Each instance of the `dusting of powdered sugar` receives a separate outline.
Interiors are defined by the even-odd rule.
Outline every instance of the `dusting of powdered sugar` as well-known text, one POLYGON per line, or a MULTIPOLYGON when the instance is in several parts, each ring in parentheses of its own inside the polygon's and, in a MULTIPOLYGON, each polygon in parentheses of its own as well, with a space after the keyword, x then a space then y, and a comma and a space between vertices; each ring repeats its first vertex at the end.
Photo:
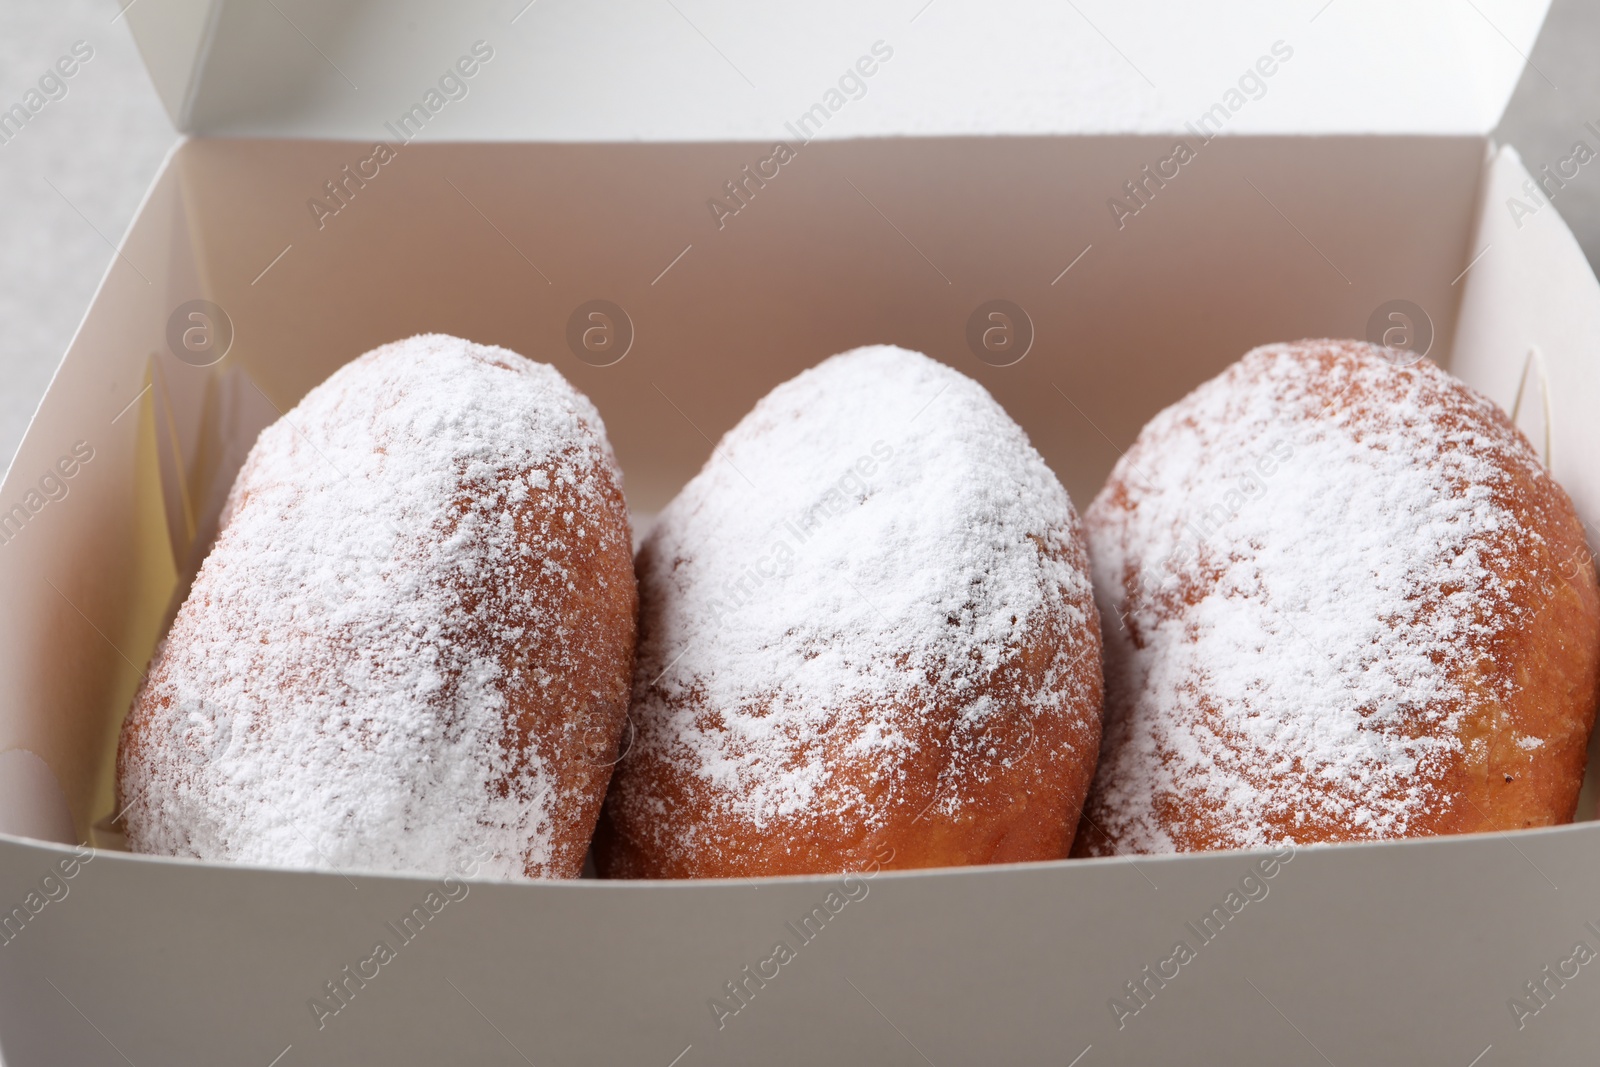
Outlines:
POLYGON ((466 859, 493 855, 481 870, 501 877, 539 874, 548 860, 557 782, 537 754, 508 735, 506 687, 515 683, 498 651, 558 626, 508 573, 506 560, 547 556, 542 538, 581 534, 588 508, 533 531, 515 529, 512 510, 534 495, 564 489, 587 501, 586 474, 615 465, 597 412, 553 369, 506 350, 428 334, 382 347, 344 366, 260 435, 230 493, 220 534, 173 625, 131 714, 142 729, 124 737, 119 784, 129 842, 139 851, 291 866, 445 872, 466 859))
POLYGON ((1544 476, 1532 451, 1491 405, 1430 363, 1398 367, 1371 345, 1322 341, 1262 347, 1151 420, 1085 517, 1107 644, 1106 737, 1088 815, 1125 852, 1173 852, 1175 831, 1218 847, 1406 836, 1412 820, 1449 808, 1453 798, 1432 785, 1463 749, 1456 731, 1470 702, 1509 696, 1465 692, 1461 678, 1498 629, 1521 623, 1503 565, 1508 545, 1531 537, 1508 502, 1513 477, 1544 476))
MULTIPOLYGON (((640 554, 641 642, 633 711, 640 735, 631 759, 663 761, 710 798, 707 817, 761 830, 779 819, 820 819, 872 829, 896 803, 899 770, 932 735, 925 723, 942 713, 977 728, 1004 703, 977 690, 1017 656, 1043 611, 1060 612, 1076 653, 1094 654, 1093 607, 1079 522, 1064 489, 1018 427, 979 384, 920 353, 879 345, 836 356, 773 390, 720 442, 706 466, 660 515, 640 554)), ((1098 703, 1098 672, 1053 665, 1046 684, 1018 698, 1029 714, 1053 714, 1098 703)), ((634 830, 662 835, 646 813, 664 804, 625 772, 614 787, 612 801, 635 809, 634 830)), ((692 825, 670 848, 706 848, 692 825)), ((959 798, 946 794, 938 803, 952 811, 959 798)))

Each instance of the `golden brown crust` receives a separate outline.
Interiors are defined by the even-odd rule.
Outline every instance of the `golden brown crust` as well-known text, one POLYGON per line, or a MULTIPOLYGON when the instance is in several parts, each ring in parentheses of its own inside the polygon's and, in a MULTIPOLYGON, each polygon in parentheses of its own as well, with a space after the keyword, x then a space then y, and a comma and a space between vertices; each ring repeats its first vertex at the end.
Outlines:
MULTIPOLYGON (((1460 664, 1460 675, 1468 691, 1478 696, 1459 731, 1466 750, 1444 775, 1444 788, 1463 800, 1419 831, 1439 834, 1514 829, 1571 822, 1586 766, 1588 739, 1595 722, 1597 686, 1600 682, 1600 602, 1594 562, 1570 499, 1555 481, 1547 476, 1516 478, 1505 505, 1537 536, 1501 561, 1517 614, 1532 621, 1529 625, 1498 627, 1474 660, 1460 664), (1517 743, 1523 737, 1541 738, 1545 744, 1531 751, 1517 743), (1510 690, 1510 699, 1496 700, 1494 694, 1510 690)), ((1498 410, 1493 414, 1509 427, 1509 422, 1498 410)))
MULTIPOLYGON (((512 766, 493 785, 503 794, 535 764, 554 770, 550 861, 524 866, 527 876, 576 878, 580 873, 624 737, 631 683, 638 602, 625 500, 611 468, 596 463, 586 472, 590 493, 559 484, 551 495, 518 508, 515 522, 525 544, 540 544, 542 552, 506 561, 508 585, 525 593, 488 611, 495 625, 532 633, 532 641, 504 641, 484 632, 474 635, 477 648, 498 657, 505 675, 509 729, 504 742, 512 766), (580 507, 589 509, 585 529, 560 537, 528 537, 532 530, 557 524, 580 507), (549 672, 546 666, 564 662, 564 669, 549 672), (595 492, 604 504, 595 509, 595 492)), ((477 616, 487 604, 468 608, 477 616)))
MULTIPOLYGON (((1352 342, 1310 341, 1258 350, 1152 422, 1086 515, 1101 591, 1122 624, 1108 639, 1107 739, 1074 855, 1226 849, 1279 841, 1334 842, 1523 828, 1571 821, 1581 786, 1600 679, 1600 591, 1581 523, 1564 491, 1549 477, 1504 412, 1430 365, 1392 366, 1370 346, 1352 342), (1315 444, 1331 434, 1384 451, 1391 470, 1402 441, 1449 501, 1476 501, 1458 556, 1419 574, 1391 621, 1393 642, 1414 644, 1436 667, 1429 675, 1374 681, 1391 663, 1347 648, 1320 648, 1347 666, 1327 710, 1301 709, 1307 718, 1346 705, 1365 718, 1348 744, 1376 745, 1387 755, 1361 765, 1371 780, 1315 773, 1302 752, 1252 748, 1264 715, 1292 726, 1295 714, 1264 699, 1254 704, 1196 674, 1182 691, 1148 681, 1199 648, 1198 629, 1226 588, 1254 588, 1262 606, 1284 593, 1254 560, 1272 547, 1247 536, 1247 520, 1222 521, 1194 553, 1155 559, 1156 527, 1177 505, 1146 489, 1148 476, 1163 485, 1168 457, 1224 449, 1217 413, 1250 411, 1251 398, 1269 398, 1272 415, 1254 429, 1264 446, 1280 431, 1302 465, 1292 476, 1330 483, 1345 474, 1317 469, 1315 444), (1359 661, 1376 673, 1365 678, 1347 669, 1359 661)), ((1215 495, 1216 482, 1193 476, 1177 496, 1198 516, 1215 495)), ((1307 646, 1304 621, 1263 657, 1307 646)), ((1388 558, 1397 566, 1415 548, 1402 538, 1388 558)), ((1263 497, 1261 507, 1290 505, 1263 497)))
POLYGON ((119 799, 130 844, 136 851, 284 865, 439 872, 463 868, 500 876, 577 877, 616 758, 630 693, 637 607, 628 516, 617 469, 596 411, 553 370, 508 352, 433 334, 386 346, 344 367, 262 435, 235 482, 220 532, 124 721, 118 764, 119 799))
POLYGON ((741 877, 1056 859, 1068 852, 1098 748, 1102 689, 1099 633, 1082 527, 1064 490, 1015 424, 977 383, 921 355, 881 346, 836 356, 770 393, 719 445, 711 461, 659 518, 638 556, 641 602, 640 658, 631 714, 638 733, 611 789, 596 840, 596 865, 609 878, 741 877))
MULTIPOLYGON (((725 878, 953 866, 1060 859, 1068 856, 1099 746, 1102 685, 1098 616, 1087 602, 1088 627, 1059 611, 1043 613, 1029 630, 1030 640, 974 694, 929 693, 929 702, 915 707, 860 709, 860 719, 892 722, 912 738, 912 753, 890 766, 848 755, 852 735, 842 731, 821 740, 838 791, 859 793, 863 808, 881 807, 889 813, 880 825, 870 826, 847 813, 809 810, 778 819, 757 831, 739 816, 719 812, 700 779, 680 761, 644 755, 624 762, 632 795, 648 801, 629 803, 614 790, 599 824, 594 851, 602 876, 612 878, 725 878), (1026 712, 1027 698, 1048 684, 1083 698, 1061 714, 1039 715, 1026 712), (987 695, 1004 709, 974 728, 961 728, 960 709, 987 695), (694 827, 702 847, 682 848, 655 831, 663 820, 694 827)), ((697 694, 664 698, 672 716, 715 722, 718 714, 697 694)), ((646 582, 640 636, 642 646, 660 617, 646 582)), ((1073 531, 1071 562, 1088 571, 1081 531, 1073 531)))

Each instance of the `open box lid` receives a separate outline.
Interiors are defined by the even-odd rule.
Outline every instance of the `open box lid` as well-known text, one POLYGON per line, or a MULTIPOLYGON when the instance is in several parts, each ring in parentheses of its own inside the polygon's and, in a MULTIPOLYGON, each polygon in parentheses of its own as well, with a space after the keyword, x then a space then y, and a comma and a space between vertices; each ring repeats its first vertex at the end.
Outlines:
POLYGON ((393 140, 383 126, 421 100, 476 41, 486 42, 495 57, 465 89, 472 102, 448 108, 419 135, 429 140, 694 141, 794 139, 784 125, 819 103, 834 110, 820 136, 1178 132, 1212 109, 1229 133, 1402 133, 1487 134, 1498 123, 1543 21, 1550 0, 1235 0, 1223 6, 1163 0, 1132 6, 1092 0, 1060 4, 1028 0, 901 0, 891 7, 825 0, 781 8, 710 0, 621 0, 601 6, 546 0, 136 0, 123 10, 173 124, 195 134, 393 140), (876 42, 893 56, 859 91, 860 103, 829 91, 876 42), (1263 56, 1276 78, 1251 73, 1263 56))

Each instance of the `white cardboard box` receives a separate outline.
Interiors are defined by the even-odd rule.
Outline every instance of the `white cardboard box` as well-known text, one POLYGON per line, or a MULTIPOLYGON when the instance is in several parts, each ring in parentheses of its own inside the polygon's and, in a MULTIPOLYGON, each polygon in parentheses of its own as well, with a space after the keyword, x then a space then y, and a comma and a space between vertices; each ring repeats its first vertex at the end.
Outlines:
POLYGON ((1586 518, 1600 515, 1600 288, 1555 210, 1532 199, 1522 162, 1487 139, 1543 16, 1543 4, 1230 6, 1227 10, 927 6, 889 12, 826 4, 775 16, 726 5, 465 5, 143 0, 128 16, 175 120, 191 132, 150 190, 0 490, 0 521, 20 504, 0 547, 0 888, 0 1046, 12 1067, 72 1063, 919 1063, 1580 1063, 1600 1031, 1600 973, 1572 961, 1578 942, 1600 949, 1600 826, 1299 850, 1208 940, 1193 930, 1269 853, 1115 859, 878 875, 843 897, 837 877, 689 883, 467 884, 406 943, 389 928, 437 886, 427 878, 252 868, 126 855, 106 831, 116 730, 151 651, 208 542, 221 496, 255 432, 340 364, 377 344, 426 329, 456 333, 554 363, 601 408, 639 515, 661 507, 761 393, 835 351, 884 340, 923 350, 978 378, 1023 425, 1082 507, 1145 420, 1255 344, 1307 336, 1364 336, 1375 308, 1403 298, 1432 320, 1432 356, 1514 411, 1586 518), (372 154, 373 139, 480 39, 495 50, 469 85, 321 224, 307 202, 372 154), (993 297, 1025 308, 1035 340, 1015 366, 990 367, 966 348, 967 318, 993 297), (621 363, 592 367, 567 349, 568 316, 597 297, 625 308, 635 339, 621 363), (808 145, 783 131, 880 40, 894 51, 808 145), (1207 144, 1185 130, 1281 40, 1294 52, 1207 144), (799 151, 721 227, 707 203, 786 135, 799 151), (1172 152, 1175 131, 1198 150, 1120 226, 1107 201, 1172 152), (222 307, 233 339, 224 359, 205 347, 183 305, 200 298, 222 307), (1145 977, 1183 939, 1197 955, 1169 981, 1145 977), (398 957, 361 982, 346 978, 383 938, 398 957), (772 979, 748 978, 780 939, 798 950, 772 979), (309 1006, 339 980, 349 1001, 331 1016, 309 1006), (795 933, 818 905, 827 920, 795 933))

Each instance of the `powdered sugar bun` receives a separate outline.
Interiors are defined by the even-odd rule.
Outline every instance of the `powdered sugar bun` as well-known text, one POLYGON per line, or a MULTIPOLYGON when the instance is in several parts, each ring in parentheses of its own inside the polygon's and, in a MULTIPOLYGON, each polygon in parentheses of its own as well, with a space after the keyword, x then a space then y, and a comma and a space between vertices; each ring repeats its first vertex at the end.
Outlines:
POLYGON ((1076 850, 1081 853, 1160 852, 1381 839, 1536 826, 1568 821, 1574 814, 1595 707, 1600 611, 1594 567, 1570 501, 1501 410, 1429 362, 1402 367, 1394 353, 1359 342, 1317 340, 1261 347, 1150 421, 1086 514, 1094 573, 1106 627, 1107 719, 1102 758, 1076 850))
POLYGON ((613 783, 595 850, 603 874, 628 877, 707 877, 859 870, 877 863, 908 867, 1064 857, 1068 850, 1098 748, 1101 699, 1099 634, 1080 525, 1067 494, 1020 429, 978 383, 924 356, 892 347, 870 347, 836 356, 773 390, 721 441, 707 465, 663 511, 640 551, 641 639, 632 715, 638 734, 613 783))
POLYGON ((580 870, 625 722, 635 630, 636 591, 620 477, 597 411, 553 369, 502 349, 431 334, 384 346, 343 367, 260 435, 232 489, 220 534, 165 639, 124 725, 118 767, 127 838, 136 851, 266 864, 442 873, 487 856, 477 870, 503 876, 574 877, 580 870))

